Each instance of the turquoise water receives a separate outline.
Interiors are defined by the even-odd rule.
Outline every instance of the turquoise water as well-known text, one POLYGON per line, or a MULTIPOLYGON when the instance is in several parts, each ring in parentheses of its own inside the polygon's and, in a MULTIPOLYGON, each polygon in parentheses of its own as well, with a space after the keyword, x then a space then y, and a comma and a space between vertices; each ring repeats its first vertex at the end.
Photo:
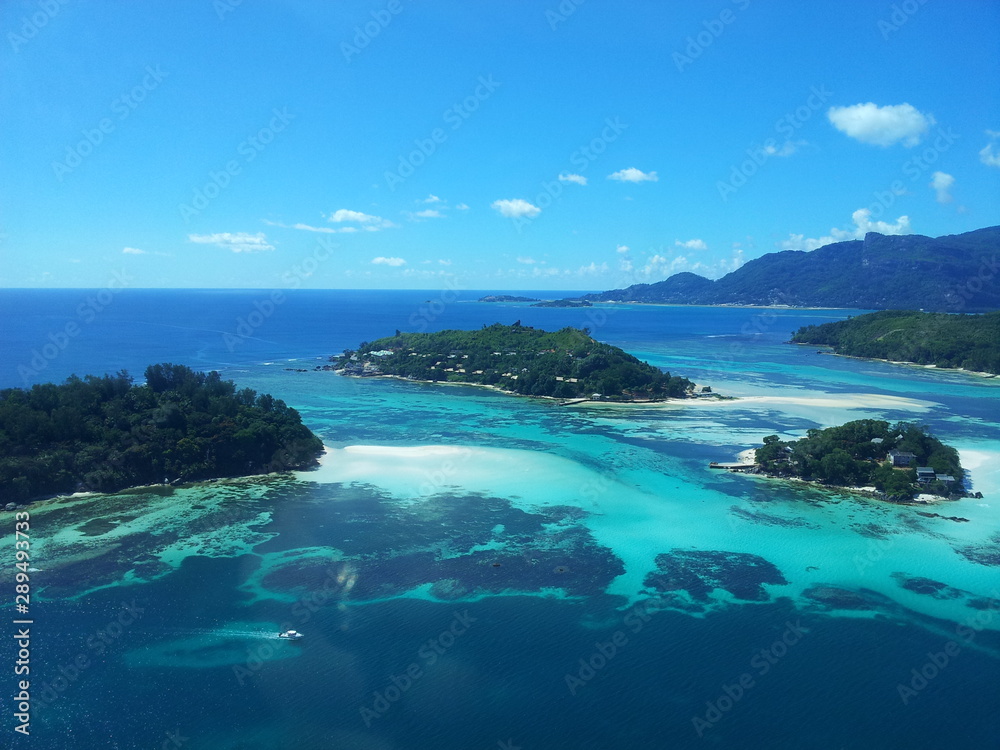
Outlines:
MULTIPOLYGON (((298 409, 329 450, 312 472, 50 501, 32 507, 36 639, 33 649, 36 704, 31 743, 35 747, 158 747, 181 736, 189 748, 628 748, 980 748, 1000 745, 1000 574, 1000 385, 975 376, 839 358, 783 343, 800 324, 844 318, 847 312, 619 306, 583 311, 450 301, 429 321, 431 293, 305 293, 294 295, 241 344, 228 348, 224 339, 261 293, 127 291, 38 375, 98 372, 166 360, 219 369, 242 385, 273 393, 298 409), (538 327, 589 326, 596 337, 739 400, 638 406, 588 404, 567 408, 472 387, 346 379, 311 368, 326 355, 394 331, 467 327, 518 320, 538 327), (918 420, 959 450, 981 499, 911 507, 707 469, 775 433, 788 436, 862 417, 918 420), (278 641, 275 633, 290 626, 307 634, 299 644, 278 641)), ((72 314, 76 292, 20 293, 15 305, 8 296, 5 384, 20 385, 17 366, 72 314)))

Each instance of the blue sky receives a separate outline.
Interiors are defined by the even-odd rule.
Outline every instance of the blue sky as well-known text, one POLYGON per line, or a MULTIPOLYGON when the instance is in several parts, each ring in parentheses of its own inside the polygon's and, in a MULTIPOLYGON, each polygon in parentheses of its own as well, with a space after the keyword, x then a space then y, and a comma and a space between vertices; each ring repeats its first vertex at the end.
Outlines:
POLYGON ((0 285, 10 287, 101 287, 123 269, 135 287, 522 289, 602 290, 691 270, 714 278, 767 251, 810 248, 873 230, 939 236, 1000 224, 1000 2, 820 2, 737 0, 669 2, 391 0, 327 2, 204 0, 94 3, 8 0, 0 5, 0 253, 0 285))

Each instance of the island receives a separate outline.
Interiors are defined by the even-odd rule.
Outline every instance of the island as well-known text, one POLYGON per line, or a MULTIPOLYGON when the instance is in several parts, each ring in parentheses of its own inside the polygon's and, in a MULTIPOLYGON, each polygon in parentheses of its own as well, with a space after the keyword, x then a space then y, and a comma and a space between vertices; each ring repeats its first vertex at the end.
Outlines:
POLYGON ((512 325, 494 324, 475 331, 449 330, 433 333, 403 333, 360 344, 357 350, 347 350, 340 356, 331 357, 332 367, 343 375, 364 377, 391 376, 415 381, 477 384, 516 394, 563 399, 589 399, 622 402, 653 401, 694 396, 695 385, 688 379, 659 370, 616 347, 598 342, 589 335, 589 330, 568 327, 552 333, 517 322, 512 325))
POLYGON ((797 478, 830 486, 850 488, 871 487, 885 500, 910 502, 919 493, 949 498, 964 496, 964 473, 957 451, 931 435, 925 427, 907 422, 892 424, 886 421, 863 419, 824 429, 811 429, 803 439, 783 442, 777 435, 766 436, 754 453, 757 471, 773 477, 797 478))
POLYGON ((538 302, 539 300, 535 298, 521 296, 503 295, 488 295, 478 299, 479 302, 489 302, 493 303, 502 302, 538 302))
POLYGON ((280 400, 222 379, 218 372, 198 373, 185 366, 166 363, 145 368, 145 384, 136 384, 125 370, 115 375, 70 377, 62 384, 37 384, 28 389, 13 388, 0 391, 0 496, 6 504, 52 495, 82 491, 112 492, 130 487, 250 475, 311 467, 323 449, 322 442, 301 421, 299 414, 280 400))
POLYGON ((758 256, 716 280, 685 271, 652 283, 638 283, 622 288, 583 296, 593 302, 834 308, 853 308, 865 310, 916 309, 940 312, 988 312, 1000 309, 1000 285, 989 282, 995 272, 995 254, 1000 243, 1000 225, 959 234, 934 238, 920 235, 888 235, 869 231, 863 239, 836 242, 811 250, 782 250, 758 256))
POLYGON ((886 310, 834 322, 800 328, 792 336, 791 343, 829 346, 836 354, 972 371, 996 375, 1000 374, 1000 311, 979 315, 959 315, 899 310, 886 310))
POLYGON ((593 306, 591 302, 581 299, 558 299, 560 300, 543 301, 535 303, 530 307, 557 308, 568 308, 591 307, 593 306))

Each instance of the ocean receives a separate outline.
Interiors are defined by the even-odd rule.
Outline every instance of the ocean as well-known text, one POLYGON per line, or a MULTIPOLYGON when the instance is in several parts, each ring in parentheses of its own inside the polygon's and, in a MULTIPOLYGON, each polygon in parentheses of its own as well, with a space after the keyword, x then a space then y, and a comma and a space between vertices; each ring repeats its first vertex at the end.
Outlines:
MULTIPOLYGON (((288 402, 328 447, 318 470, 47 501, 31 505, 31 737, 14 733, 15 675, 6 677, 4 719, 10 747, 355 750, 591 750, 694 748, 840 750, 996 748, 1000 737, 1000 383, 974 375, 831 356, 785 342, 797 327, 847 318, 858 311, 606 305, 581 310, 476 301, 487 291, 5 290, 0 296, 0 388, 127 370, 139 380, 148 364, 172 362, 208 370, 288 402), (541 328, 588 327, 595 338, 736 399, 647 405, 559 405, 473 387, 345 378, 314 368, 347 347, 395 333, 517 322, 541 328), (914 507, 708 469, 776 433, 786 439, 858 418, 918 421, 959 451, 979 498, 914 507), (275 637, 289 627, 306 635, 294 644, 275 637)), ((4 536, 13 550, 14 517, 8 513, 4 536)), ((18 657, 8 638, 9 665, 18 657)))

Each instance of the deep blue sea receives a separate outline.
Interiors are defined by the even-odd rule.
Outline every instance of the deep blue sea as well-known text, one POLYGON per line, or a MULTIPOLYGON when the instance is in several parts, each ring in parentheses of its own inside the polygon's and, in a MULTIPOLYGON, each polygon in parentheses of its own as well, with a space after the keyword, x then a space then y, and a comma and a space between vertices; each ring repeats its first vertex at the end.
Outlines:
MULTIPOLYGON (((56 499, 32 505, 31 736, 14 733, 15 647, 7 638, 3 718, 8 747, 353 750, 591 750, 701 748, 780 750, 982 749, 1000 746, 1000 383, 974 375, 838 357, 785 343, 798 326, 842 319, 857 311, 608 305, 566 310, 474 301, 487 292, 127 290, 116 293, 79 290, 6 290, 0 293, 0 388, 127 370, 140 380, 147 364, 170 361, 208 370, 287 401, 328 446, 320 468, 309 472, 56 499), (593 336, 736 400, 566 407, 480 388, 344 378, 313 368, 331 355, 393 332, 470 328, 517 321, 540 328, 589 327, 593 336), (959 450, 979 498, 909 507, 708 469, 773 435, 802 436, 807 429, 867 418, 918 420, 959 450), (297 644, 275 638, 286 627, 306 634, 297 644)), ((4 538, 13 550, 13 515, 6 514, 4 538)))

